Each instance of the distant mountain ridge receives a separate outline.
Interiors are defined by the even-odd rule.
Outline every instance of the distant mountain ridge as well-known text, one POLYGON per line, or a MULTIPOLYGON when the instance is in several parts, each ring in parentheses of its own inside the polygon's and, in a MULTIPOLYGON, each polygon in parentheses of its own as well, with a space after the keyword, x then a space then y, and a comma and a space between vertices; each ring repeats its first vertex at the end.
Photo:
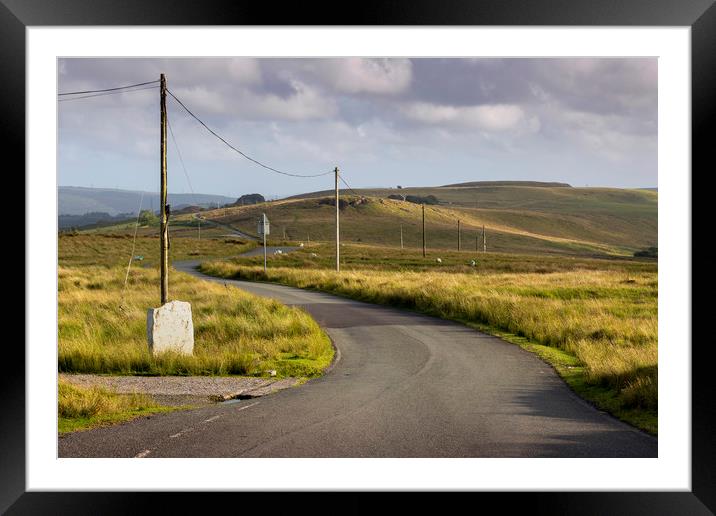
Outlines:
MULTIPOLYGON (((106 213, 113 216, 121 214, 137 214, 142 193, 142 209, 152 209, 157 212, 160 205, 158 193, 126 190, 67 186, 59 186, 58 191, 58 215, 82 215, 90 213, 106 213)), ((184 207, 197 204, 203 207, 214 207, 235 202, 237 198, 211 194, 176 194, 168 193, 168 202, 174 211, 184 207)))

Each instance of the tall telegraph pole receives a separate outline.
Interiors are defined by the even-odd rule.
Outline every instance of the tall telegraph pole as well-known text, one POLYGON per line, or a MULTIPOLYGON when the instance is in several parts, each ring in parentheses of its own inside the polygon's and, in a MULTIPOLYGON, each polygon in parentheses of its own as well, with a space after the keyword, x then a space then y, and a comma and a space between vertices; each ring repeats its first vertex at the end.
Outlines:
POLYGON ((164 305, 168 300, 168 254, 169 249, 168 232, 167 187, 167 123, 166 100, 166 80, 164 74, 160 74, 160 79, 160 150, 160 221, 160 258, 161 304, 164 305))
POLYGON ((460 224, 460 220, 458 219, 457 223, 458 235, 457 250, 460 251, 461 249, 461 237, 460 224))
POLYGON ((427 256, 426 255, 426 245, 425 224, 425 206, 423 203, 422 208, 422 231, 423 257, 427 256))
POLYGON ((335 194, 336 216, 336 271, 340 273, 340 242, 339 219, 339 170, 336 166, 334 170, 335 174, 335 194))

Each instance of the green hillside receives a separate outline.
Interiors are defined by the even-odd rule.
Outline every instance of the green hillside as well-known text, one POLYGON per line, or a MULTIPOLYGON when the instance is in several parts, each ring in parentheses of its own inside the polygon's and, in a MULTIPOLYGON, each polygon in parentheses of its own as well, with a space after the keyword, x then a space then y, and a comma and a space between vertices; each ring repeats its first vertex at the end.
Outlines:
MULTIPOLYGON (((422 209, 420 205, 402 200, 388 199, 388 195, 435 196, 439 204, 426 206, 426 232, 428 249, 455 249, 457 245, 457 219, 461 221, 461 240, 463 250, 474 250, 482 247, 481 235, 483 224, 486 228, 488 252, 553 253, 588 256, 628 256, 638 249, 657 245, 657 192, 603 188, 541 187, 527 186, 469 186, 389 189, 357 189, 348 196, 344 190, 341 197, 346 203, 341 209, 341 234, 343 241, 394 246, 400 246, 400 228, 402 224, 404 245, 413 248, 422 246, 422 209)), ((250 234, 256 234, 256 222, 262 212, 266 213, 272 224, 272 239, 284 239, 302 241, 331 241, 335 233, 335 208, 330 190, 255 205, 208 211, 202 216, 250 234)), ((175 223, 180 224, 183 218, 176 217, 175 223)))

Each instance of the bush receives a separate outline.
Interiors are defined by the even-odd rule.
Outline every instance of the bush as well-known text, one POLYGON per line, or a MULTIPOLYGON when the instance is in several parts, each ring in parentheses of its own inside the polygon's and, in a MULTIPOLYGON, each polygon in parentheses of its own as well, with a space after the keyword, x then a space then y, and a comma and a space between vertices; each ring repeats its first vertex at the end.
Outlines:
POLYGON ((649 247, 635 252, 633 257, 641 257, 658 258, 658 248, 656 247, 649 247))
POLYGON ((140 213, 138 218, 140 225, 145 226, 157 226, 159 223, 159 217, 150 210, 142 210, 140 213))

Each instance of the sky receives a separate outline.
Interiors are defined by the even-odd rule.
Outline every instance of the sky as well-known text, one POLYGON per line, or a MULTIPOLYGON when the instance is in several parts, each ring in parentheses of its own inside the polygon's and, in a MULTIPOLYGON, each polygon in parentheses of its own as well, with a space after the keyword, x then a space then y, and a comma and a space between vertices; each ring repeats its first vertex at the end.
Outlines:
MULTIPOLYGON (((157 80, 164 72, 168 89, 207 125, 240 151, 278 170, 304 175, 328 172, 337 166, 351 187, 433 186, 467 181, 498 180, 560 181, 576 186, 603 186, 629 188, 657 187, 657 58, 386 58, 66 58, 58 60, 58 93, 95 90, 157 80)), ((58 110, 58 185, 154 191, 159 190, 159 90, 152 84, 124 92, 76 99, 59 95, 58 110)), ((206 130, 169 95, 167 107, 171 132, 168 138, 168 190, 173 193, 209 193, 233 197, 258 192, 269 198, 333 188, 333 177, 305 178, 286 177, 260 167, 233 151, 206 130)))

